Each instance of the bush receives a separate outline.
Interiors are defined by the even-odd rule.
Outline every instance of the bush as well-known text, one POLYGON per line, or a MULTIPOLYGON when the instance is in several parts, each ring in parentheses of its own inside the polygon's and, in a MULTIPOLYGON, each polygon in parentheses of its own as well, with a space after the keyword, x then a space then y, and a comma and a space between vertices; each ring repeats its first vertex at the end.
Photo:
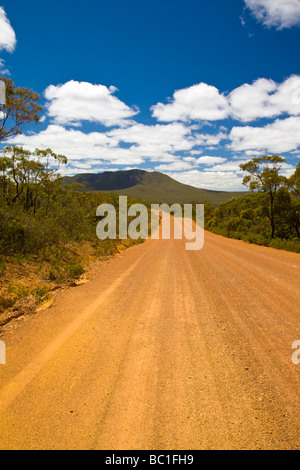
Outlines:
POLYGON ((234 198, 222 204, 215 210, 213 215, 206 225, 207 229, 217 234, 227 237, 243 240, 249 243, 266 246, 289 251, 300 252, 300 240, 295 237, 296 233, 295 228, 295 214, 293 218, 288 217, 288 209, 284 210, 277 203, 277 227, 276 234, 277 238, 272 239, 270 235, 270 222, 266 214, 266 195, 262 193, 251 193, 241 198, 234 198))
POLYGON ((68 277, 69 278, 73 280, 74 279, 79 279, 85 272, 85 270, 78 260, 74 259, 72 260, 70 260, 70 261, 66 268, 66 273, 68 277))

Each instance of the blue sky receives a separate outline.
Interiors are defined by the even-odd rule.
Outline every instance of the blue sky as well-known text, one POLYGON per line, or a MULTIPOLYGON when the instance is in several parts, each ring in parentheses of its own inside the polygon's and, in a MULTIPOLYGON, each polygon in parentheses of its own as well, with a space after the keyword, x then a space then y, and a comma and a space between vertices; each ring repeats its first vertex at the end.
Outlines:
POLYGON ((300 0, 184 0, 134 0, 109 2, 87 0, 83 3, 75 1, 2 1, 0 12, 0 65, 4 74, 11 77, 18 86, 24 86, 39 92, 44 109, 42 123, 25 130, 25 134, 7 142, 31 149, 48 147, 70 158, 64 174, 135 168, 161 171, 182 182, 209 189, 230 190, 243 189, 239 163, 257 155, 278 154, 287 158, 282 174, 290 175, 300 159, 300 0))

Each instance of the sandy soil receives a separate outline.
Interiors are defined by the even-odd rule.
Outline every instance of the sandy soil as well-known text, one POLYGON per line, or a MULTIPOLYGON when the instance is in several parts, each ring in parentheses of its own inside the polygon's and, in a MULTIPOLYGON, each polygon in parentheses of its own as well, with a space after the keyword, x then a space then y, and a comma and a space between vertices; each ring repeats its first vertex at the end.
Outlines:
POLYGON ((13 322, 6 326, 1 337, 7 347, 7 366, 0 366, 0 449, 159 449, 163 450, 202 449, 300 449, 300 367, 292 363, 292 343, 300 338, 300 255, 251 245, 206 233, 204 249, 198 252, 187 252, 183 240, 150 240, 129 250, 95 269, 88 284, 62 292, 49 310, 13 322))

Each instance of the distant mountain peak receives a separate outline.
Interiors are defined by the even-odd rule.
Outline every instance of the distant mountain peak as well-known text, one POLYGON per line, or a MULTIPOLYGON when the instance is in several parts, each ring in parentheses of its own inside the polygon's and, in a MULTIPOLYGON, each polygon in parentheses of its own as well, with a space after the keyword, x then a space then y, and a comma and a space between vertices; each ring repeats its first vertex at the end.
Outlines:
POLYGON ((162 173, 156 172, 151 172, 140 169, 132 169, 123 171, 106 171, 98 174, 90 173, 79 174, 71 177, 63 177, 63 184, 70 184, 75 183, 84 184, 87 191, 95 191, 112 192, 139 198, 155 203, 163 202, 174 203, 188 203, 194 201, 210 201, 216 205, 233 197, 238 197, 246 194, 242 192, 229 192, 215 191, 197 188, 183 184, 162 173))

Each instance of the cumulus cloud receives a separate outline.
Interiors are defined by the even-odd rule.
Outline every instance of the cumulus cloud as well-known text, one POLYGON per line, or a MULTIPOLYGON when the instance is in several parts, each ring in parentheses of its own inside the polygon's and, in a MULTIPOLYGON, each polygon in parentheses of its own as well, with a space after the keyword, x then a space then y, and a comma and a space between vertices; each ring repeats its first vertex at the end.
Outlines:
POLYGON ((290 28, 294 26, 300 26, 300 0, 245 0, 246 5, 251 11, 257 20, 269 28, 274 27, 280 30, 286 28, 290 28))
POLYGON ((258 118, 269 117, 269 118, 273 117, 277 114, 277 110, 272 103, 270 103, 271 94, 276 91, 276 83, 271 80, 262 79, 255 81, 252 85, 248 84, 244 84, 230 93, 229 98, 232 114, 236 119, 244 121, 251 121, 258 118))
MULTIPOLYGON (((151 108, 153 117, 164 122, 174 122, 179 121, 183 122, 194 121, 216 121, 230 117, 241 122, 248 122, 263 118, 274 118, 284 114, 293 115, 300 115, 300 75, 293 75, 280 84, 272 80, 262 78, 255 81, 251 84, 244 84, 237 88, 227 95, 221 92, 214 87, 203 83, 184 89, 175 92, 172 100, 166 104, 159 103, 151 108)), ((193 130, 198 130, 196 129, 193 124, 193 130)), ((212 141, 212 145, 217 145, 216 144, 212 141)))
POLYGON ((286 119, 278 119, 274 122, 263 127, 252 127, 248 126, 242 127, 233 127, 229 136, 231 143, 228 147, 236 151, 262 151, 275 154, 280 153, 293 151, 300 146, 300 117, 291 117, 286 119))
POLYGON ((223 133, 224 132, 220 132, 216 134, 196 134, 194 135, 195 143, 196 143, 200 146, 205 146, 212 150, 215 149, 215 146, 219 145, 221 141, 228 138, 228 135, 223 133))
MULTIPOLYGON (((72 174, 83 172, 97 172, 124 167, 136 167, 146 163, 155 162, 157 171, 162 171, 187 184, 210 189, 229 190, 241 189, 242 175, 239 165, 245 159, 265 153, 284 153, 294 151, 300 148, 300 76, 292 76, 280 84, 268 79, 260 79, 251 84, 245 84, 225 96, 212 86, 201 87, 201 94, 206 89, 208 96, 219 97, 222 105, 219 111, 243 123, 263 118, 271 119, 282 116, 274 122, 252 126, 234 126, 230 132, 227 127, 210 124, 206 133, 203 129, 202 123, 189 122, 214 106, 201 108, 198 115, 192 99, 183 99, 179 108, 176 93, 168 111, 170 122, 164 117, 166 122, 147 125, 136 122, 131 118, 137 111, 129 107, 113 96, 117 88, 72 81, 63 85, 47 87, 46 93, 48 112, 53 121, 45 130, 15 137, 7 143, 20 145, 31 150, 38 148, 51 148, 57 153, 66 155, 70 161, 68 167, 63 170, 64 174, 72 174), (93 132, 83 132, 78 126, 85 121, 99 123, 111 128, 93 132), (218 155, 218 149, 226 144, 229 150, 236 152, 231 161, 218 155), (211 148, 213 155, 206 155, 211 148)), ((287 166, 283 169, 287 174, 293 170, 292 166, 287 166)))
MULTIPOLYGON (((202 171, 197 168, 188 169, 184 172, 185 168, 180 171, 180 162, 176 163, 176 165, 162 166, 161 170, 176 180, 186 184, 200 188, 223 191, 246 191, 246 189, 243 185, 244 172, 239 168, 240 163, 245 163, 245 160, 230 161, 220 158, 224 162, 211 167, 205 167, 202 171)), ((282 167, 281 174, 287 177, 291 176, 295 170, 293 166, 283 162, 282 167)))
POLYGON ((8 144, 21 145, 31 150, 38 148, 51 148, 57 153, 63 154, 72 160, 95 159, 99 161, 109 162, 114 165, 118 164, 123 165, 135 165, 143 163, 146 159, 156 162, 173 162, 179 158, 174 155, 178 152, 192 149, 197 143, 191 134, 190 129, 179 123, 174 123, 167 125, 146 126, 141 124, 136 124, 126 129, 118 128, 110 131, 85 133, 78 129, 68 129, 59 125, 50 125, 44 130, 38 133, 17 136, 10 140, 8 144))
POLYGON ((210 166, 214 165, 218 163, 222 163, 226 161, 226 158, 210 156, 203 156, 197 159, 197 164, 200 165, 205 165, 210 166))
POLYGON ((207 167, 212 167, 216 164, 226 162, 227 160, 226 158, 209 156, 204 156, 197 159, 188 157, 180 159, 168 164, 163 164, 156 167, 155 168, 157 171, 178 172, 186 170, 191 170, 203 165, 207 167))
MULTIPOLYGON (((205 171, 214 172, 235 172, 238 174, 242 174, 242 172, 240 168, 240 164, 245 163, 244 159, 229 161, 228 162, 225 158, 225 162, 218 164, 206 170, 205 168, 205 171)), ((249 160, 248 158, 246 161, 249 160)))
POLYGON ((188 170, 194 167, 191 163, 180 160, 167 164, 162 164, 158 166, 155 167, 156 172, 157 171, 168 172, 178 172, 186 170, 188 170))
POLYGON ((171 101, 167 104, 159 103, 151 107, 153 116, 160 121, 164 122, 181 121, 185 122, 193 120, 202 120, 215 121, 225 119, 228 115, 228 102, 224 95, 221 94, 218 89, 213 86, 203 83, 202 83, 183 89, 179 90, 175 92, 171 101))
POLYGON ((0 6, 0 50, 5 50, 9 52, 13 52, 16 46, 16 36, 14 31, 8 19, 5 11, 3 7, 0 6))
POLYGON ((166 174, 180 182, 186 184, 196 187, 214 190, 225 191, 245 191, 245 188, 242 183, 243 177, 238 175, 236 172, 224 171, 201 171, 197 169, 187 171, 179 172, 166 172, 166 174))
POLYGON ((88 159, 93 159, 95 165, 97 161, 102 164, 103 161, 107 161, 113 164, 118 164, 122 165, 130 162, 134 164, 139 164, 143 163, 143 159, 138 155, 128 149, 123 149, 114 147, 113 142, 107 137, 105 133, 95 132, 89 133, 85 133, 77 129, 66 129, 62 126, 54 125, 50 125, 43 131, 28 135, 19 135, 8 141, 8 144, 20 145, 27 149, 32 150, 39 148, 43 149, 50 148, 56 153, 66 155, 70 160, 85 161, 88 159))
POLYGON ((171 123, 173 124, 163 125, 158 124, 153 126, 149 126, 141 124, 137 124, 125 129, 114 129, 106 134, 112 138, 115 145, 119 145, 121 143, 137 145, 137 151, 145 157, 152 159, 154 161, 159 161, 166 156, 171 153, 190 150, 199 142, 193 138, 191 130, 181 123, 171 123))
POLYGON ((277 83, 272 80, 262 79, 258 79, 252 84, 245 84, 231 92, 228 98, 231 110, 232 117, 238 120, 246 122, 253 121, 260 118, 273 118, 283 114, 296 115, 300 115, 300 76, 294 75, 280 84, 277 83))
POLYGON ((85 170, 99 171, 108 165, 117 166, 139 165, 148 161, 161 163, 155 168, 159 171, 180 171, 192 169, 201 165, 212 166, 227 160, 221 157, 207 156, 199 157, 200 150, 196 152, 197 157, 189 155, 193 148, 199 146, 199 140, 205 146, 214 136, 196 134, 196 137, 190 128, 182 123, 158 124, 151 126, 136 123, 127 128, 116 128, 102 132, 94 132, 86 133, 77 128, 68 129, 61 125, 54 124, 50 125, 44 130, 38 133, 32 133, 28 135, 19 135, 10 140, 8 144, 20 145, 27 149, 32 150, 36 148, 52 148, 54 152, 65 155, 69 158, 68 174, 75 173, 75 167, 81 171, 85 170))
POLYGON ((138 113, 138 108, 131 108, 113 95, 118 90, 114 87, 107 88, 103 85, 92 84, 87 82, 78 82, 73 80, 61 85, 50 85, 45 92, 45 96, 48 101, 47 107, 49 116, 53 119, 56 124, 69 125, 79 125, 83 121, 93 122, 102 124, 108 127, 117 125, 118 126, 128 125, 126 120, 132 117, 138 113))

